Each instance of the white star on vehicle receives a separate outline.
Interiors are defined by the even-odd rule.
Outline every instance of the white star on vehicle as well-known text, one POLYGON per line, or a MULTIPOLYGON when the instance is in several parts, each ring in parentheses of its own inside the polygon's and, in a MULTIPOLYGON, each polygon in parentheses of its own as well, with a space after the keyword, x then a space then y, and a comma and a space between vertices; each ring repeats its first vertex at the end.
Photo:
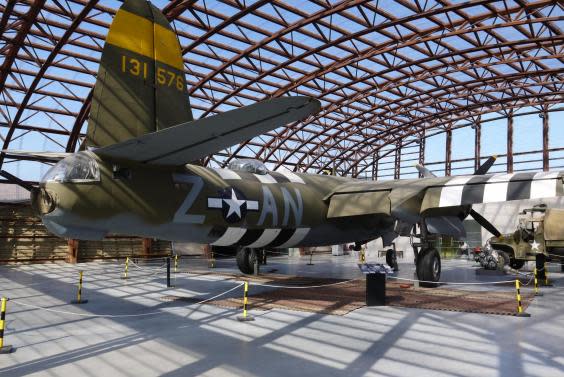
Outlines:
POLYGON ((534 251, 539 251, 539 243, 535 242, 537 241, 535 239, 531 245, 531 250, 534 251))
POLYGON ((231 194, 231 198, 226 199, 224 198, 223 200, 229 207, 226 217, 226 218, 230 217, 234 212, 240 218, 242 217, 241 212, 241 206, 247 201, 245 200, 238 199, 234 189, 231 189, 232 193, 231 194))

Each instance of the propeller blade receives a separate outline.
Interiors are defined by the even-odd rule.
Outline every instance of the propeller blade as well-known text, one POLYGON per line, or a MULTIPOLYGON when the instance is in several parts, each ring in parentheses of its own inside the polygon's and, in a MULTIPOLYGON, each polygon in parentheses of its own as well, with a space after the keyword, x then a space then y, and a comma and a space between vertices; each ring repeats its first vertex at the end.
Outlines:
POLYGON ((485 229, 487 230, 495 236, 498 237, 502 234, 497 230, 497 228, 481 215, 477 212, 475 210, 471 209, 469 214, 477 222, 485 229))
POLYGON ((421 175, 425 178, 428 178, 435 177, 437 176, 428 169, 422 165, 420 164, 416 164, 415 167, 421 175))
POLYGON ((474 174, 475 175, 482 175, 486 174, 491 167, 494 163, 498 157, 496 155, 489 157, 476 171, 474 174))

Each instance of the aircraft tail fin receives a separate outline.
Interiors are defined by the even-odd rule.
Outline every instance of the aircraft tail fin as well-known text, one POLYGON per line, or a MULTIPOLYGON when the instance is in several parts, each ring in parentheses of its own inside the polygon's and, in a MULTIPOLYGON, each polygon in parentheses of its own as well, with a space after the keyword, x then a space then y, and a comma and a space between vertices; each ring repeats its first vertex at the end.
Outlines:
POLYGON ((181 49, 177 36, 162 13, 148 1, 140 0, 126 0, 116 14, 110 28, 102 54, 88 122, 86 145, 90 147, 103 147, 193 120, 187 93, 181 49))

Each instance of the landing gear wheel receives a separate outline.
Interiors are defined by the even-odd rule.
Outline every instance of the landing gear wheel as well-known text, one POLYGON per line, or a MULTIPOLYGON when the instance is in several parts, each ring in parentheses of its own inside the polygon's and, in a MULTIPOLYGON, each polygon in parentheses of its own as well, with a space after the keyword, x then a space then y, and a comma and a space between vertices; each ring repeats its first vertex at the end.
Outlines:
POLYGON ((248 248, 242 248, 237 251, 236 258, 237 265, 240 271, 245 274, 254 274, 254 266, 258 256, 256 250, 248 248))
POLYGON ((511 268, 517 270, 521 269, 524 265, 525 264, 525 260, 520 260, 512 258, 511 257, 509 264, 511 268))
POLYGON ((398 268, 397 263, 397 257, 396 252, 392 249, 388 249, 386 252, 386 261, 387 265, 396 271, 397 271, 398 268))
POLYGON ((434 248, 427 249, 420 250, 417 260, 416 270, 417 276, 420 281, 422 286, 430 287, 434 287, 437 285, 432 282, 438 282, 440 278, 441 270, 441 261, 439 252, 434 248))

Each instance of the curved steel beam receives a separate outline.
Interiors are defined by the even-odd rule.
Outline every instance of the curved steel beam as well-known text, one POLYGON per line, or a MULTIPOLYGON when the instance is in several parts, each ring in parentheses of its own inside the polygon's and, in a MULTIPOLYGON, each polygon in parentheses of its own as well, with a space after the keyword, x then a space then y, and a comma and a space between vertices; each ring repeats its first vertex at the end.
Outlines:
MULTIPOLYGON (((425 103, 421 103, 421 99, 427 97, 426 100, 441 103, 441 97, 432 95, 434 92, 445 91, 444 95, 449 95, 453 93, 458 93, 462 90, 468 91, 485 84, 499 82, 513 82, 514 80, 532 78, 538 76, 555 75, 564 72, 564 68, 545 72, 535 72, 515 74, 511 74, 470 81, 458 84, 453 84, 442 87, 434 88, 424 92, 420 92, 404 97, 386 103, 386 109, 377 115, 373 115, 372 118, 382 115, 385 116, 378 118, 378 122, 383 123, 402 113, 406 113, 412 111, 420 111, 420 107, 428 105, 425 103), (410 99, 411 102, 407 104, 400 103, 410 99), (392 110, 391 105, 397 104, 396 108, 392 110), (417 105, 411 109, 410 105, 417 105)), ((346 139, 354 132, 347 132, 359 126, 360 122, 350 123, 350 119, 361 117, 372 112, 376 109, 372 108, 362 112, 353 114, 330 127, 327 127, 316 135, 313 135, 310 139, 299 146, 296 150, 311 142, 314 138, 318 137, 332 130, 338 129, 339 131, 335 134, 328 136, 317 144, 317 148, 309 150, 308 153, 315 154, 316 150, 323 145, 326 150, 332 148, 339 142, 346 139), (336 140, 334 144, 328 145, 325 143, 330 139, 336 140), (347 122, 349 125, 341 130, 339 127, 347 122)), ((464 93, 447 99, 451 101, 459 98, 463 98, 473 94, 483 94, 479 91, 471 93, 464 93)), ((492 88, 490 92, 497 92, 511 90, 511 86, 501 88, 492 88)), ((533 83, 528 86, 540 85, 538 83, 533 83)), ((545 81, 543 84, 552 83, 549 81, 545 81)), ((287 159, 280 162, 282 165, 287 159)))
MULTIPOLYGON (((19 106, 18 110, 11 123, 3 144, 3 150, 7 150, 8 148, 14 132, 17 128, 22 115, 25 110, 30 99, 46 71, 54 60, 60 50, 71 36, 80 23, 88 14, 93 7, 97 4, 98 0, 90 0, 90 1, 75 18, 62 37, 58 41, 49 55, 45 60, 34 79, 28 88, 26 93, 19 106)), ((2 167, 6 154, 2 151, 0 154, 0 169, 2 167)))
MULTIPOLYGON (((35 0, 30 6, 30 8, 25 17, 21 19, 22 23, 17 33, 15 38, 11 41, 9 50, 5 56, 3 64, 0 67, 0 93, 4 91, 4 85, 10 70, 10 68, 14 63, 20 49, 24 42, 28 32, 35 21, 45 2, 45 0, 35 0)), ((1 168, 1 161, 0 166, 1 168)))
MULTIPOLYGON (((412 131, 409 133, 400 135, 398 131, 402 131, 411 127, 416 127, 434 118, 435 122, 441 121, 440 117, 466 112, 465 117, 478 115, 478 113, 468 113, 475 109, 482 107, 487 109, 495 105, 505 105, 513 101, 522 103, 516 105, 510 104, 506 106, 511 108, 541 105, 545 103, 539 99, 551 96, 564 96, 564 91, 544 93, 533 95, 529 95, 506 98, 493 102, 483 103, 479 103, 459 108, 446 110, 438 114, 433 114, 432 116, 422 117, 411 123, 402 125, 393 129, 384 132, 384 136, 394 133, 394 138, 388 142, 388 144, 398 140, 402 137, 406 137, 416 133, 422 129, 429 129, 436 125, 422 127, 416 131, 412 131), (533 99, 538 101, 532 104, 524 101, 533 99)), ((375 138, 383 135, 372 136, 361 142, 357 143, 347 151, 343 151, 333 158, 341 160, 335 167, 339 167, 345 159, 344 155, 348 152, 350 154, 358 152, 360 148, 372 143, 375 138), (350 149, 354 149, 353 153, 350 149)), ((362 153, 353 165, 356 166, 359 160, 366 158, 371 153, 362 153)), ((446 123, 452 123, 460 119, 444 119, 446 123)), ((484 111, 480 111, 479 114, 483 114, 493 112, 493 110, 488 110, 484 111)), ((380 145, 374 150, 378 150, 385 145, 380 145)), ((322 168, 327 168, 327 164, 322 168)))
MULTIPOLYGON (((379 24, 356 32, 344 35, 334 40, 311 49, 307 50, 301 54, 285 61, 277 66, 261 73, 253 80, 241 85, 229 95, 224 97, 212 105, 209 110, 201 116, 205 116, 229 99, 256 82, 278 70, 330 47, 338 45, 363 36, 370 33, 399 25, 406 22, 411 22, 431 16, 447 12, 456 9, 463 9, 469 7, 476 6, 487 2, 487 0, 477 0, 476 2, 451 5, 411 15, 379 24)), ((189 91, 190 94, 199 89, 213 77, 222 72, 230 65, 264 45, 269 43, 290 32, 296 30, 317 20, 334 14, 341 10, 360 5, 365 1, 358 0, 351 2, 343 2, 332 8, 326 9, 315 14, 307 19, 302 20, 262 40, 226 62, 208 75, 189 91)))
MULTIPOLYGON (((404 69, 411 69, 412 66, 420 66, 425 63, 437 60, 454 58, 454 57, 490 49, 500 49, 504 47, 509 47, 513 48, 517 45, 535 43, 539 44, 544 43, 564 40, 564 36, 555 36, 523 41, 508 42, 500 44, 469 48, 461 51, 452 51, 436 56, 431 56, 415 61, 407 61, 406 63, 372 74, 349 81, 331 88, 320 95, 320 99, 326 97, 360 82, 362 82, 375 88, 369 81, 377 76, 381 77, 386 74, 400 71, 404 69)), ((383 53, 406 47, 406 46, 421 42, 420 36, 414 36, 418 38, 410 38, 402 40, 399 46, 390 46, 390 41, 382 45, 382 51, 372 48, 367 49, 351 59, 335 63, 322 70, 318 70, 311 74, 304 80, 300 79, 283 88, 279 89, 273 96, 275 97, 281 95, 290 91, 307 81, 335 71, 335 70, 366 58, 376 53, 383 53)), ((359 92, 357 96, 349 97, 344 96, 338 101, 331 102, 327 105, 313 118, 308 122, 304 122, 298 127, 293 127, 293 132, 286 136, 286 140, 313 122, 325 116, 330 112, 345 105, 350 104, 358 100, 359 95, 364 99, 367 91, 359 92)), ((514 26, 514 24, 530 23, 530 21, 513 21, 511 25, 507 24, 499 25, 491 25, 478 29, 483 30, 491 30, 497 27, 514 26)), ((411 70, 402 76, 393 79, 392 82, 399 82, 402 78, 410 76, 414 74, 411 70)), ((430 41, 439 40, 449 35, 440 35, 429 37, 424 39, 430 41)), ((472 62, 485 58, 491 58, 493 54, 485 53, 480 59, 473 57, 472 62)), ((451 35, 474 32, 474 30, 458 30, 451 35)), ((435 70, 452 65, 456 63, 447 63, 440 67, 434 67, 435 70)), ((386 82, 379 87, 389 89, 386 82)), ((256 155, 260 155, 264 152, 265 148, 262 148, 256 155)), ((564 17, 555 17, 553 19, 564 20, 564 17)), ((527 61, 527 59, 523 59, 514 61, 517 62, 527 61)), ((480 65, 481 69, 486 65, 480 65)), ((241 149, 245 146, 243 142, 241 149)), ((463 57, 467 62, 467 57, 463 57)), ((532 49, 538 47, 529 47, 532 49)))

